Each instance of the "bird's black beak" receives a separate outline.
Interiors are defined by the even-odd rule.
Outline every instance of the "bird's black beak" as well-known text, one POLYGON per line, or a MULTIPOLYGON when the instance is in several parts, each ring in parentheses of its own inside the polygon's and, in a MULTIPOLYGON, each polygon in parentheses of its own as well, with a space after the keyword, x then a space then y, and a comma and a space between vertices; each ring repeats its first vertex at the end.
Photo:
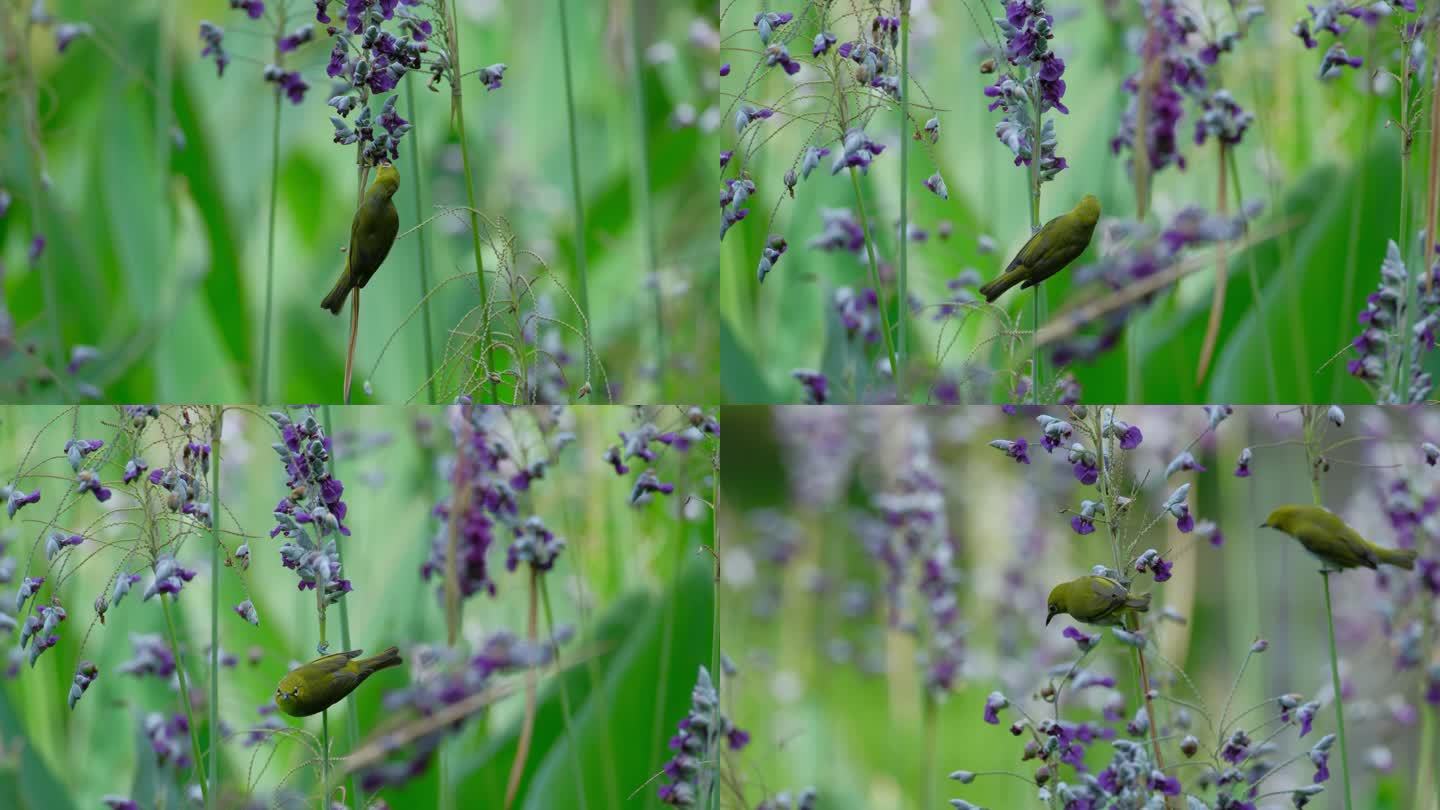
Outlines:
POLYGON ((1257 527, 1262 528, 1268 528, 1269 526, 1268 522, 1264 522, 1266 523, 1262 523, 1257 527))
POLYGON ((1047 627, 1048 625, 1056 614, 1053 610, 1047 613, 1047 617, 1045 623, 1047 627))

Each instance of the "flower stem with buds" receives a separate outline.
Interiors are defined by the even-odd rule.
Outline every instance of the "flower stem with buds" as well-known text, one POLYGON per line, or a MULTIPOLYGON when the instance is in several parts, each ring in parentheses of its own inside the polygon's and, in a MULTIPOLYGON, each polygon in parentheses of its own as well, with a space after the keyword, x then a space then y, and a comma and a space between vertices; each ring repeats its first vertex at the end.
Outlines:
MULTIPOLYGON (((1033 74, 1036 80, 1031 90, 1034 101, 1034 121, 1031 142, 1030 181, 1030 219, 1032 236, 1040 230, 1041 181, 1040 164, 1043 153, 1042 139, 1043 131, 1042 93, 1039 84, 1039 74, 1037 69, 1033 74)), ((1033 312, 1031 342, 1032 348, 1032 403, 1040 405, 1043 376, 1043 361, 1038 339, 1038 332, 1041 321, 1044 316, 1045 303, 1042 292, 1042 285, 1036 284, 1033 289, 1033 312)))

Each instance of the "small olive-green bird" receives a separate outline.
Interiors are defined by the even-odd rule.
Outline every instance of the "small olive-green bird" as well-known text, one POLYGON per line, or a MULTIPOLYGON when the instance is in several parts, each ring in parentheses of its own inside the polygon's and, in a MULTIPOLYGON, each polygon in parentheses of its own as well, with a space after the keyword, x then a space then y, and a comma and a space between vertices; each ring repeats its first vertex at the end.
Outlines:
POLYGON ((1037 285, 1059 272, 1083 253, 1090 242, 1101 212, 1100 203, 1094 195, 1086 194, 1071 211, 1047 222, 1022 248, 999 277, 978 289, 989 304, 1018 283, 1024 289, 1037 285))
POLYGON ((402 660, 396 647, 392 646, 374 657, 360 659, 361 650, 353 650, 325 656, 291 670, 280 681, 274 696, 275 705, 286 714, 297 717, 309 716, 323 711, 346 697, 376 671, 401 664, 402 660))
POLYGON ((1327 568, 1340 570, 1362 566, 1375 570, 1381 564, 1393 565, 1408 570, 1413 569, 1417 553, 1415 549, 1388 549, 1369 542, 1340 518, 1327 510, 1313 505, 1284 505, 1273 510, 1260 528, 1275 528, 1299 541, 1304 548, 1324 563, 1327 568))
POLYGON ((353 219, 346 265, 335 285, 322 302, 322 307, 338 316, 351 290, 364 288, 386 258, 398 233, 399 217, 392 198, 398 189, 400 180, 398 171, 391 164, 381 164, 353 219))
POLYGON ((1086 575, 1055 586, 1048 597, 1046 625, 1058 614, 1067 614, 1078 621, 1093 625, 1122 625, 1129 611, 1148 612, 1151 594, 1132 595, 1121 582, 1104 576, 1086 575))

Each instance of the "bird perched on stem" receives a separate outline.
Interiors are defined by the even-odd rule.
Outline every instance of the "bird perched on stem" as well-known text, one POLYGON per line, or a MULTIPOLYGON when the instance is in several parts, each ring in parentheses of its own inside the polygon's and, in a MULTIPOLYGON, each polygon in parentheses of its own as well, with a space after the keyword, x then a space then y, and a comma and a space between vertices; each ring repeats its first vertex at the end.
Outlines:
POLYGON ((401 664, 402 660, 396 647, 392 646, 376 656, 360 659, 361 650, 353 650, 325 656, 291 670, 280 681, 274 696, 275 705, 286 714, 297 717, 309 716, 323 711, 346 697, 376 671, 401 664))
POLYGON ((335 285, 322 302, 322 307, 338 316, 350 291, 364 288, 388 255, 398 232, 399 221, 398 212, 392 200, 401 182, 398 172, 391 164, 381 164, 353 218, 346 265, 335 285))
POLYGON ((1148 612, 1151 594, 1132 595, 1122 583, 1108 577, 1096 575, 1086 575, 1055 586, 1050 593, 1047 602, 1047 626, 1055 615, 1067 614, 1078 621, 1093 625, 1124 625, 1126 616, 1133 612, 1148 612))
POLYGON ((1021 249, 1000 276, 978 289, 989 304, 1018 283, 1022 289, 1034 287, 1059 272, 1083 253, 1090 242, 1101 212, 1100 203, 1094 195, 1086 194, 1072 210, 1047 222, 1021 249))
POLYGON ((1363 566, 1375 570, 1382 564, 1396 566, 1408 570, 1412 570, 1418 553, 1413 549, 1388 549, 1369 542, 1340 518, 1322 507, 1307 505, 1283 505, 1273 510, 1260 528, 1274 528, 1296 539, 1309 552, 1322 561, 1326 570, 1341 570, 1363 566))

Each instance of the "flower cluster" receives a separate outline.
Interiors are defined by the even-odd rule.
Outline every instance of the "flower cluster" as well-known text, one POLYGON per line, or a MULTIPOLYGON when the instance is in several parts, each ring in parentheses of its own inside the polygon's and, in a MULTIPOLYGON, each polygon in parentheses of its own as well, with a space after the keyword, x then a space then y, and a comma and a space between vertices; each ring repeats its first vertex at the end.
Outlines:
MULTIPOLYGON (((397 743, 387 748, 387 759, 359 771, 362 788, 368 792, 403 785, 426 771, 436 750, 447 734, 459 733, 463 727, 462 720, 484 706, 469 706, 486 693, 496 676, 547 666, 555 657, 558 649, 553 645, 531 643, 503 631, 487 638, 474 655, 454 666, 433 666, 431 671, 419 674, 408 687, 386 693, 382 704, 388 715, 413 719, 432 718, 442 715, 454 718, 454 722, 435 725, 435 729, 403 744, 397 743)), ((420 650, 414 657, 422 664, 436 662, 446 651, 420 650)), ((573 632, 563 626, 556 631, 555 644, 565 643, 573 632)))
POLYGON ((1054 19, 1047 11, 1043 0, 1009 0, 1004 3, 1005 16, 993 18, 1004 39, 1003 54, 1008 65, 1026 69, 1024 76, 1009 68, 998 74, 994 83, 984 89, 985 96, 994 100, 988 108, 992 111, 999 109, 1004 113, 996 126, 996 135, 1010 150, 1015 157, 1015 165, 1031 165, 1038 151, 1040 181, 1044 182, 1052 179, 1068 166, 1066 160, 1055 153, 1056 143, 1053 119, 1045 119, 1044 114, 1053 109, 1064 115, 1070 112, 1063 102, 1066 84, 1062 77, 1065 69, 1064 61, 1050 49, 1054 19), (1039 149, 1034 143, 1038 125, 1039 149))
POLYGON ((692 695, 691 711, 679 722, 677 734, 670 739, 669 746, 676 753, 662 768, 667 781, 658 788, 658 796, 662 804, 680 807, 697 806, 712 786, 717 770, 712 764, 721 740, 732 751, 741 751, 750 739, 748 733, 734 726, 720 710, 719 697, 708 670, 701 665, 692 695))
POLYGON ((333 604, 353 589, 350 581, 343 577, 337 543, 339 536, 349 536, 350 530, 344 523, 348 507, 342 499, 344 484, 330 473, 331 440, 312 413, 307 411, 298 423, 282 412, 271 412, 270 417, 280 431, 282 441, 271 445, 285 466, 288 494, 278 502, 274 512, 276 525, 270 532, 271 538, 282 534, 286 539, 278 549, 282 564, 297 573, 299 590, 317 590, 327 604, 333 604))
MULTIPOLYGON (((1377 3, 1369 4, 1361 3, 1353 4, 1345 0, 1331 0, 1321 5, 1307 5, 1308 15, 1297 20, 1290 31, 1303 42, 1306 49, 1315 49, 1320 44, 1316 37, 1323 32, 1330 34, 1334 40, 1322 57, 1318 75, 1322 79, 1332 79, 1338 77, 1346 67, 1357 69, 1365 63, 1362 57, 1349 55, 1340 39, 1350 30, 1346 18, 1360 21, 1373 30, 1384 17, 1394 12, 1393 4, 1410 13, 1417 13, 1417 0, 1398 0, 1397 4, 1377 3)), ((1406 39, 1414 39, 1424 23, 1420 21, 1407 27, 1406 39)))
POLYGON ((621 443, 607 447, 601 459, 621 476, 631 472, 628 462, 637 458, 648 466, 635 480, 630 499, 632 505, 649 504, 653 494, 667 495, 673 493, 676 485, 661 480, 653 465, 659 460, 662 452, 668 449, 684 454, 708 437, 718 437, 721 428, 717 418, 698 407, 689 407, 684 413, 683 422, 664 430, 652 420, 644 420, 632 431, 619 432, 621 443))
POLYGON ((1141 140, 1151 172, 1175 165, 1183 170, 1187 162, 1179 147, 1178 127, 1185 113, 1184 102, 1187 95, 1198 109, 1193 139, 1198 147, 1213 136, 1229 147, 1239 144, 1254 119, 1219 82, 1216 67, 1222 54, 1232 52, 1264 9, 1255 4, 1235 8, 1236 29, 1209 37, 1201 32, 1213 30, 1213 26, 1203 25, 1178 0, 1154 0, 1146 7, 1147 29, 1138 48, 1142 59, 1141 70, 1125 79, 1121 88, 1132 97, 1110 146, 1115 154, 1136 149, 1141 140), (1145 122, 1138 121, 1141 91, 1145 92, 1145 122))
POLYGON ((1347 372, 1374 387, 1378 402, 1385 404, 1415 403, 1427 401, 1433 388, 1433 377, 1425 367, 1425 356, 1436 348, 1436 337, 1440 332, 1440 263, 1431 263, 1429 280, 1422 276, 1412 280, 1396 243, 1392 239, 1387 246, 1387 255, 1380 268, 1380 277, 1376 291, 1367 296, 1366 305, 1357 318, 1363 330, 1350 343, 1356 356, 1347 362, 1347 372), (1406 335, 1409 300, 1414 300, 1414 319, 1406 335), (1413 299, 1407 298, 1407 288, 1414 284, 1413 299))

